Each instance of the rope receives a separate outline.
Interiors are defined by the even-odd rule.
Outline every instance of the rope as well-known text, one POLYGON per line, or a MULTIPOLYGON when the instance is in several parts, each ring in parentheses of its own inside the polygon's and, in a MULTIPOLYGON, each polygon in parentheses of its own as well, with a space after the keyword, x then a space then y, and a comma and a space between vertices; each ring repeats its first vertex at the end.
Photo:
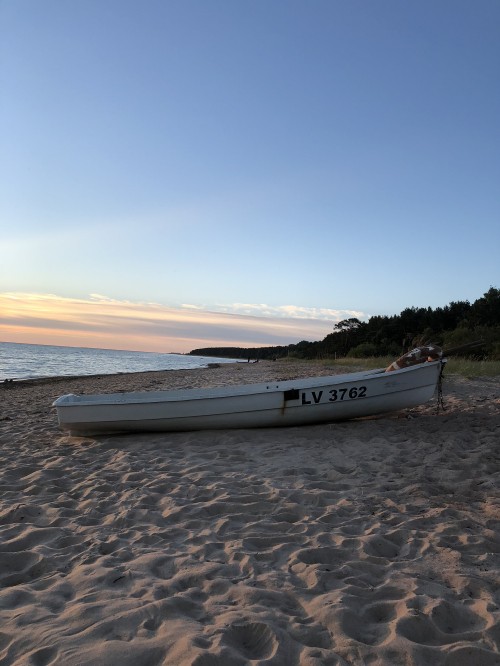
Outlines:
POLYGON ((437 405, 436 414, 439 414, 440 410, 446 411, 446 407, 444 403, 443 394, 443 386, 444 372, 445 362, 441 361, 440 367, 440 371, 437 388, 438 388, 437 405))

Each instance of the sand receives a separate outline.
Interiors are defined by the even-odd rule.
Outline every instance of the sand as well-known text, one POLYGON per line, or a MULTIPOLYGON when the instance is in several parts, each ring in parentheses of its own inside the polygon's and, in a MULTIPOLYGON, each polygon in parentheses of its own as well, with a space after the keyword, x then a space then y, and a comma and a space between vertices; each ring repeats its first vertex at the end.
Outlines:
POLYGON ((445 411, 436 412, 436 401, 398 414, 338 424, 288 428, 72 438, 59 431, 51 401, 61 394, 228 384, 289 378, 312 373, 306 364, 260 362, 207 369, 0 384, 0 665, 205 666, 282 665, 286 666, 395 665, 500 665, 500 504, 499 500, 500 378, 467 380, 449 375, 444 386, 445 411))

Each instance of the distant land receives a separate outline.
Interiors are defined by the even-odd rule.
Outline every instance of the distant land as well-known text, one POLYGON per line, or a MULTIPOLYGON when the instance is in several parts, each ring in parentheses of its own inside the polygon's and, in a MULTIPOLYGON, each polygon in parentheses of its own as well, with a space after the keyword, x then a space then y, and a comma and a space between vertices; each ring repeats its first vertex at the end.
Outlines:
POLYGON ((276 359, 286 357, 307 359, 338 358, 348 356, 359 358, 378 356, 397 356, 418 345, 433 343, 444 348, 457 347, 481 340, 484 344, 472 352, 464 350, 464 355, 500 361, 500 290, 494 286, 472 304, 468 301, 456 301, 435 309, 410 307, 393 316, 372 316, 366 323, 354 318, 346 319, 336 324, 330 334, 320 341, 303 341, 285 346, 240 348, 236 347, 210 347, 191 350, 191 355, 252 360, 276 359))

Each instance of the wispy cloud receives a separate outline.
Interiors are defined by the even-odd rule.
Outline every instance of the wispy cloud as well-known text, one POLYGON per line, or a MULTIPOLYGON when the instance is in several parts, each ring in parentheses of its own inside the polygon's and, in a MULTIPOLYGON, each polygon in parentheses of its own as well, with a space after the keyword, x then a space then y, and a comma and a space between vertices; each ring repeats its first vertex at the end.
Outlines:
POLYGON ((263 317, 269 317, 316 320, 334 322, 353 317, 361 319, 367 317, 363 312, 352 310, 341 310, 322 308, 308 308, 300 306, 292 305, 271 306, 266 304, 251 304, 236 303, 228 305, 217 305, 214 309, 221 312, 226 312, 236 314, 240 314, 263 317))
POLYGON ((251 346, 285 345, 303 340, 320 340, 333 329, 334 323, 349 316, 362 317, 362 313, 342 310, 310 309, 291 305, 281 306, 268 306, 264 304, 244 304, 220 305, 210 308, 188 304, 176 308, 154 303, 142 303, 113 299, 101 294, 92 294, 86 299, 62 297, 52 294, 0 293, 0 339, 6 341, 159 351, 186 352, 198 347, 219 346, 251 346))

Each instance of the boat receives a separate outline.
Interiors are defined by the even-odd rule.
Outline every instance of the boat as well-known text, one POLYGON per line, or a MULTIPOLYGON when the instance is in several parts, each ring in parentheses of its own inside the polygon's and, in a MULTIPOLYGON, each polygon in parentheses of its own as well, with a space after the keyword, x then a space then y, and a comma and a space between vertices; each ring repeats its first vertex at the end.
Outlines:
POLYGON ((91 395, 63 395, 54 402, 60 427, 72 435, 83 436, 132 432, 188 431, 214 429, 292 426, 340 421, 386 413, 416 406, 429 401, 434 395, 439 384, 445 358, 430 359, 406 367, 381 369, 345 374, 215 388, 91 395))

